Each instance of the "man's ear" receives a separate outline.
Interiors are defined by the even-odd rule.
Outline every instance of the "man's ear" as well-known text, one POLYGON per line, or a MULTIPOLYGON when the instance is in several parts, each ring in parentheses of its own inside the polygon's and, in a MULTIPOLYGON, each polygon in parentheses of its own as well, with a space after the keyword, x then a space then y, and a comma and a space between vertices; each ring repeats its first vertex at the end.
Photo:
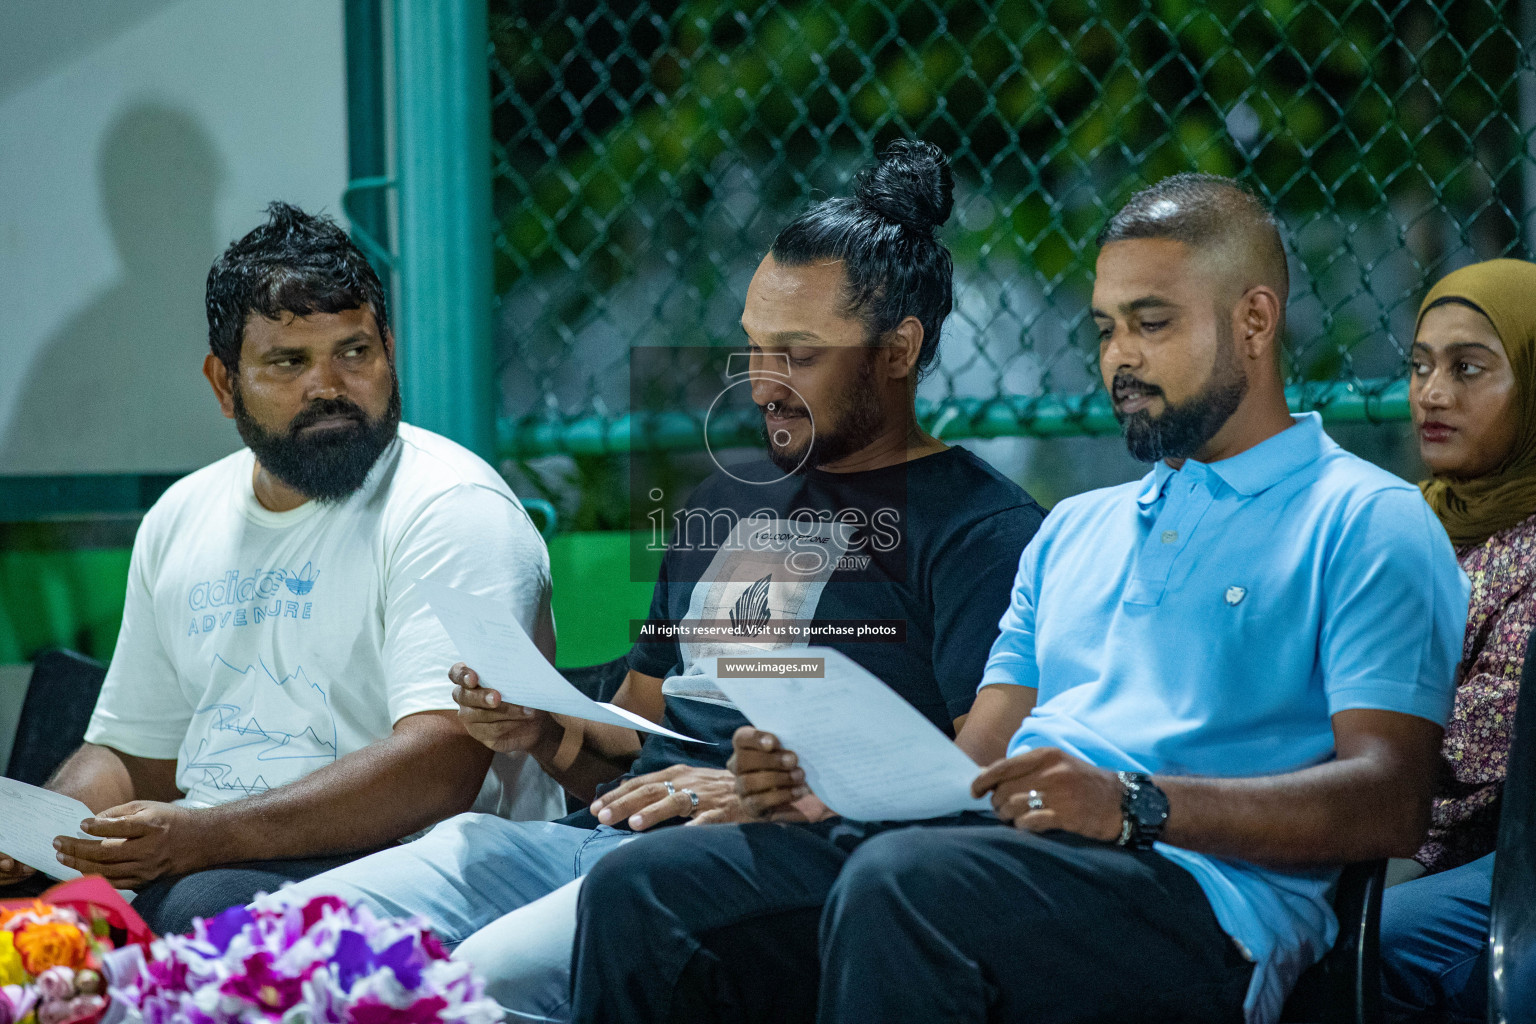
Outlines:
POLYGON ((1244 292, 1235 309, 1233 327, 1239 354, 1251 360, 1273 359, 1281 342, 1280 334, 1283 306, 1276 292, 1266 285, 1256 285, 1244 292))
POLYGON ((888 336, 888 340, 884 346, 884 366, 887 376, 892 379, 904 379, 912 375, 921 351, 925 333, 921 323, 915 316, 906 316, 888 336))
POLYGON ((212 387, 224 416, 233 419, 235 415, 233 397, 233 384, 229 370, 219 358, 210 352, 205 358, 203 366, 203 373, 212 387))

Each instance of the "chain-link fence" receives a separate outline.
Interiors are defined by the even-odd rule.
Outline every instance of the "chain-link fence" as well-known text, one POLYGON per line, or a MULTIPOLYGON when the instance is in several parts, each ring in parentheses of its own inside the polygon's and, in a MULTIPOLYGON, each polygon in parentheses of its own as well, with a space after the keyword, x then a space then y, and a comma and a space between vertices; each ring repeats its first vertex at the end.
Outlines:
POLYGON ((493 103, 501 409, 515 452, 620 450, 631 436, 613 430, 627 411, 632 346, 736 344, 744 288, 776 230, 813 199, 846 191, 851 174, 893 137, 927 138, 950 154, 957 182, 955 215, 941 235, 955 253, 957 290, 938 369, 920 389, 921 410, 953 435, 1054 434, 1104 430, 1108 409, 1096 399, 1095 336, 1086 312, 1096 231, 1131 191, 1172 172, 1195 169, 1233 175, 1253 185, 1279 211, 1296 272, 1289 318, 1290 374, 1306 402, 1351 398, 1364 416, 1401 415, 1403 404, 1359 403, 1360 396, 1399 395, 1416 301, 1433 277, 1471 260, 1527 252, 1536 185, 1529 130, 1536 119, 1536 87, 1518 0, 1135 2, 1128 0, 747 0, 565 0, 536 4, 492 3, 493 103))

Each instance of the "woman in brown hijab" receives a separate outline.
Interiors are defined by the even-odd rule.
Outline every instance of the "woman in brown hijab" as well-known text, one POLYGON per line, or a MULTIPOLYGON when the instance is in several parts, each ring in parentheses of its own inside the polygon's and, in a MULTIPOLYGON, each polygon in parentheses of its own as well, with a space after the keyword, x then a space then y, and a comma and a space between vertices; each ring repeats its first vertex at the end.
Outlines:
POLYGON ((1486 1014, 1488 914, 1501 793, 1525 648, 1536 617, 1536 264, 1503 258, 1473 265, 1448 275, 1432 288, 1421 306, 1411 357, 1410 400, 1422 457, 1432 476, 1420 486, 1448 532, 1473 588, 1453 711, 1446 729, 1429 836, 1416 856, 1427 876, 1387 889, 1383 908, 1382 945, 1386 1016, 1389 1021, 1482 1021, 1486 1014))

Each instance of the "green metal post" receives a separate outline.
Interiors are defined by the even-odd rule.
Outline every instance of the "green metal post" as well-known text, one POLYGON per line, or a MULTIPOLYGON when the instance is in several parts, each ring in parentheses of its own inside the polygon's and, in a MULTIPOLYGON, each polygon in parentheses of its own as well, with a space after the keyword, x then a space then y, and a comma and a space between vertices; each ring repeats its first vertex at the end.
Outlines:
MULTIPOLYGON (((1120 430, 1105 392, 1100 390, 1078 395, 1048 394, 1033 398, 917 400, 918 418, 929 432, 946 440, 1004 437, 1045 438, 1113 434, 1120 430)), ((621 454, 636 451, 694 451, 704 448, 705 410, 627 415, 613 419, 592 416, 564 422, 502 420, 499 424, 499 452, 503 458, 525 458, 554 453, 581 455, 621 454)), ((1288 406, 1294 411, 1318 410, 1327 423, 1380 423, 1410 420, 1406 380, 1380 378, 1371 380, 1310 382, 1287 387, 1288 406)), ((710 444, 751 447, 760 443, 761 420, 745 412, 710 420, 710 444)))
POLYGON ((388 196, 387 110, 385 92, 384 14, 381 0, 345 0, 344 13, 347 77, 349 183, 342 203, 351 223, 353 236, 375 265, 393 305, 390 272, 395 263, 389 252, 390 238, 388 196))
POLYGON ((394 0, 400 290, 396 317, 404 408, 407 421, 447 436, 486 458, 494 457, 496 392, 491 324, 493 306, 488 12, 486 0, 394 0))

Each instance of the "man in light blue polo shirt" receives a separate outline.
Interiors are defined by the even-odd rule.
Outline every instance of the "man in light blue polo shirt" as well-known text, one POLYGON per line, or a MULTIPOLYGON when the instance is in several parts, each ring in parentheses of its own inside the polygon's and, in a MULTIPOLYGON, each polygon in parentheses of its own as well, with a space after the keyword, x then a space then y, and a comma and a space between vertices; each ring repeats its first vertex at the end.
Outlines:
MULTIPOLYGON (((1467 589, 1446 536, 1415 488, 1343 451, 1326 436, 1315 413, 1292 418, 1285 403, 1279 351, 1288 278, 1276 224, 1255 197, 1227 179, 1182 174, 1138 194, 1105 228, 1093 297, 1103 372, 1133 455, 1157 464, 1144 480, 1061 502, 1027 548, 966 729, 1015 729, 1006 758, 986 768, 974 789, 991 795, 997 820, 967 815, 917 826, 888 823, 753 824, 712 830, 707 843, 653 844, 612 855, 588 878, 577 940, 574 967, 577 1021, 808 1019, 850 1021, 1274 1021, 1294 980, 1331 945, 1337 928, 1328 900, 1340 863, 1413 852, 1427 824, 1431 776, 1465 624, 1467 589)), ((760 792, 787 768, 757 733, 738 737, 736 769, 743 792, 760 792)))

